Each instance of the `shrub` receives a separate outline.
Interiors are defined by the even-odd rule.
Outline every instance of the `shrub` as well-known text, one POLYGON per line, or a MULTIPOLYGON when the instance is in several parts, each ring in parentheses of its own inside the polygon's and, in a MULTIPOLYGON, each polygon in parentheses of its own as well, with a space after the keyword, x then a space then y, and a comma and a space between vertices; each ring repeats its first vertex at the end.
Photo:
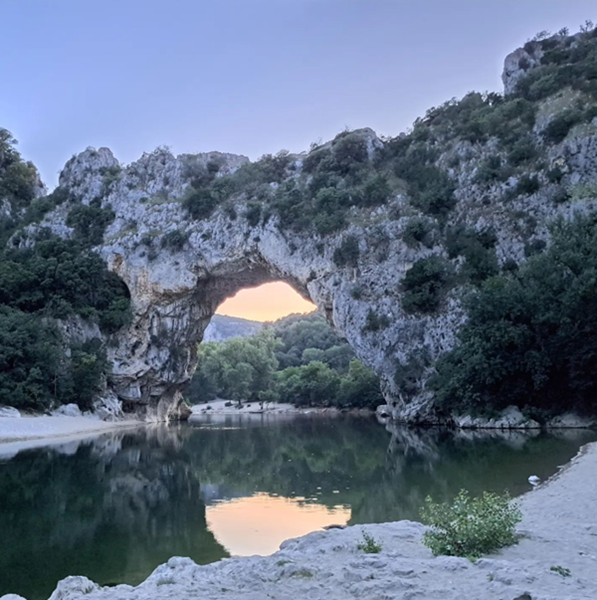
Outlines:
POLYGON ((565 139, 572 127, 581 121, 583 116, 580 111, 573 109, 569 109, 561 113, 550 121, 543 131, 543 135, 546 141, 553 143, 559 143, 565 139))
POLYGON ((474 181, 477 183, 493 183, 497 181, 505 181, 510 176, 512 171, 503 165, 502 158, 498 155, 492 155, 481 162, 475 174, 474 181))
POLYGON ((522 516, 517 506, 513 505, 507 492, 502 495, 485 492, 479 497, 472 499, 467 491, 461 490, 452 504, 433 502, 431 498, 427 497, 422 513, 423 522, 431 526, 431 530, 425 532, 423 542, 436 555, 444 555, 466 557, 473 560, 483 555, 516 543, 517 539, 515 532, 516 525, 521 521, 522 516))
POLYGON ((192 191, 188 194, 183 203, 186 208, 193 219, 200 220, 209 218, 219 203, 219 199, 211 188, 192 189, 191 188, 192 191))
POLYGON ((552 566, 550 567, 550 571, 554 572, 564 577, 568 577, 572 574, 571 573, 570 569, 557 565, 556 566, 552 566))
POLYGON ((261 219, 262 213, 262 208, 261 204, 257 203, 249 203, 246 209, 245 216, 248 222, 251 227, 256 227, 259 223, 261 219))
POLYGON ((588 183, 582 183, 574 185, 570 190, 570 197, 572 201, 576 202, 580 201, 597 199, 597 182, 592 182, 588 183))
POLYGON ((369 534, 363 530, 362 535, 363 540, 357 546, 358 549, 368 554, 376 554, 382 552, 382 546, 369 534))
POLYGON ((103 208, 99 198, 95 198, 88 205, 80 204, 74 206, 67 215, 66 224, 74 229, 74 238, 85 246, 95 246, 102 243, 104 234, 107 227, 115 218, 115 214, 109 205, 103 208))
POLYGON ((402 299, 403 310, 408 313, 422 313, 427 314, 435 312, 438 308, 449 285, 449 266, 446 260, 437 255, 418 260, 406 273, 402 283, 403 292, 402 299))
POLYGON ((339 267, 355 267, 357 266, 360 253, 358 240, 355 236, 351 235, 345 238, 340 245, 334 250, 333 259, 334 263, 339 267))
POLYGON ((370 175, 360 190, 355 195, 356 205, 372 207, 382 205, 387 201, 391 194, 391 190, 386 177, 380 174, 370 175))
POLYGON ((518 166, 524 163, 532 160, 538 156, 538 150, 531 136, 525 136, 514 144, 508 154, 508 162, 514 166, 518 166))
POLYGON ((517 184, 516 190, 517 194, 522 195, 531 195, 537 192, 540 188, 540 183, 538 177, 535 175, 528 175, 524 174, 519 180, 517 184))
POLYGON ((362 330, 365 332, 376 332, 386 328, 390 325, 390 321, 386 314, 378 315, 370 308, 367 314, 366 323, 362 330))
POLYGON ((402 239, 408 247, 413 248, 420 244, 428 248, 432 247, 434 242, 433 237, 433 227, 430 221, 420 218, 414 217, 407 224, 402 235, 402 239))
POLYGON ((468 320, 458 333, 460 344, 441 358, 436 365, 438 375, 428 382, 428 387, 434 390, 437 403, 445 410, 457 410, 483 414, 486 410, 499 411, 510 405, 540 410, 549 415, 561 410, 561 398, 567 398, 567 407, 582 414, 595 414, 597 393, 597 328, 594 317, 597 306, 597 282, 592 274, 597 268, 597 224, 595 216, 575 217, 570 223, 559 221, 552 227, 551 245, 543 253, 532 256, 515 272, 502 274, 485 282, 479 292, 467 300, 468 320))
POLYGON ((367 142, 359 135, 355 133, 347 133, 345 134, 338 134, 332 144, 332 151, 334 162, 331 169, 342 175, 347 175, 353 172, 364 164, 368 162, 367 142))
POLYGON ((181 251, 187 242, 189 238, 189 233, 183 231, 179 229, 175 229, 164 234, 161 240, 160 244, 161 248, 166 249, 173 251, 181 251))

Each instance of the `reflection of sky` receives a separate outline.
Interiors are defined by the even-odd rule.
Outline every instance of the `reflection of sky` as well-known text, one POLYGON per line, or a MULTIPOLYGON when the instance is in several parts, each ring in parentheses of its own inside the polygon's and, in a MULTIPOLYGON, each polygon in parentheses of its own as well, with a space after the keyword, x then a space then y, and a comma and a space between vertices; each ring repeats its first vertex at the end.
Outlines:
POLYGON ((222 502, 206 507, 206 518, 208 527, 217 540, 221 544, 233 555, 249 556, 255 554, 266 555, 277 551, 284 540, 304 535, 327 525, 336 524, 345 524, 349 521, 351 514, 350 508, 343 506, 337 506, 331 509, 318 504, 306 502, 304 498, 286 498, 273 496, 263 493, 258 493, 252 496, 222 502))

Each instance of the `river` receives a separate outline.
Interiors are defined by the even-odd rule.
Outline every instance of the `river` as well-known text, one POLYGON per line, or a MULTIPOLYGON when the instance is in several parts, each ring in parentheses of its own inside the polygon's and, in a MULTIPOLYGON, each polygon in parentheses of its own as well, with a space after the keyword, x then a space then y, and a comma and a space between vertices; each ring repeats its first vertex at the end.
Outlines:
POLYGON ((326 525, 381 522, 402 519, 417 519, 425 496, 447 500, 464 487, 472 492, 509 490, 514 496, 529 490, 528 475, 549 476, 576 454, 581 444, 597 439, 595 432, 565 429, 552 436, 544 433, 464 434, 442 429, 385 429, 373 419, 352 417, 260 416, 246 417, 210 417, 184 425, 143 427, 132 431, 119 431, 87 440, 23 452, 0 461, 0 593, 18 593, 31 600, 47 599, 59 580, 69 575, 84 575, 103 585, 141 583, 158 565, 177 555, 189 556, 202 565, 232 555, 269 554, 286 538, 302 535, 326 525))

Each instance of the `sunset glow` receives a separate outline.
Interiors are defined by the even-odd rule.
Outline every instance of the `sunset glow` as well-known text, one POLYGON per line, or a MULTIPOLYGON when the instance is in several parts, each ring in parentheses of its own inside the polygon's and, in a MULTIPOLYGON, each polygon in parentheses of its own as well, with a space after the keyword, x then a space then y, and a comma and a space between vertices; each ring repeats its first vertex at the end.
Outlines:
POLYGON ((318 504, 304 502, 304 499, 275 497, 262 493, 258 493, 251 497, 240 498, 208 506, 206 510, 207 526, 217 539, 232 555, 247 556, 255 554, 266 555, 277 551, 282 541, 307 534, 326 525, 347 523, 351 516, 350 508, 342 506, 331 508, 318 504))
POLYGON ((265 284, 255 288, 241 290, 234 296, 224 301, 218 308, 216 314, 225 315, 259 321, 273 321, 293 313, 308 313, 316 309, 315 305, 301 297, 294 289, 284 282, 274 282, 265 284))

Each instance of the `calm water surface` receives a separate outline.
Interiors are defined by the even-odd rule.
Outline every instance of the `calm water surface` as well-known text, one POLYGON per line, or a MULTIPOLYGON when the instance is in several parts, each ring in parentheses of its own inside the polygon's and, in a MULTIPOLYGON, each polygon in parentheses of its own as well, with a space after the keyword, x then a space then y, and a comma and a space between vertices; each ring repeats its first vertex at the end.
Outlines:
POLYGON ((509 489, 513 495, 529 490, 528 475, 550 476, 576 453, 580 445, 596 438, 594 432, 565 430, 556 436, 517 434, 478 437, 458 435, 445 430, 397 430, 390 434, 373 420, 359 418, 290 417, 242 419, 233 416, 170 427, 164 426, 109 434, 87 441, 22 452, 13 457, 0 458, 0 595, 13 591, 31 600, 46 599, 60 579, 73 574, 85 575, 103 585, 122 583, 139 584, 155 567, 174 555, 189 556, 201 564, 232 555, 266 554, 276 551, 281 541, 333 523, 365 523, 417 518, 424 498, 448 499, 463 487, 472 491, 509 489))

